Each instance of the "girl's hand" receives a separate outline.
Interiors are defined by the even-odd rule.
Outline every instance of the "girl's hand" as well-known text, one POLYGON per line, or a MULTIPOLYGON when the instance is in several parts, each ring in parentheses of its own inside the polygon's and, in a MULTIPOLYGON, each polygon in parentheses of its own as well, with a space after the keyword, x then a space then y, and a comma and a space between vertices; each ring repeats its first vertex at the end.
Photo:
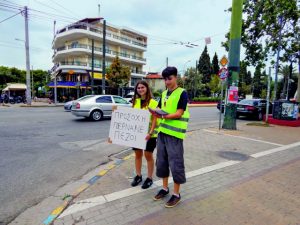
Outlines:
POLYGON ((149 134, 147 134, 145 139, 148 141, 151 137, 151 135, 149 134))

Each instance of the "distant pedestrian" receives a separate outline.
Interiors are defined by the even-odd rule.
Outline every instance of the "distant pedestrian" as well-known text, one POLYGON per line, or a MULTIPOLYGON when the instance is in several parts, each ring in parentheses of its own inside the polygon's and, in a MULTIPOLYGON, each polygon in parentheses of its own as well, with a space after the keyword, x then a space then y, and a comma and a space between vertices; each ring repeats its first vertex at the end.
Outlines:
POLYGON ((156 174, 159 177, 163 179, 163 188, 154 196, 154 200, 160 200, 169 194, 168 181, 171 169, 174 183, 173 193, 169 200, 166 202, 165 207, 170 208, 175 206, 181 201, 180 190, 180 185, 186 182, 184 160, 183 153, 184 155, 183 140, 185 138, 189 119, 189 113, 187 104, 188 102, 188 96, 186 91, 182 88, 178 87, 177 82, 177 71, 176 67, 168 67, 163 70, 162 75, 164 79, 167 90, 164 91, 158 105, 159 108, 168 113, 167 115, 161 116, 157 114, 153 114, 158 118, 162 118, 158 131, 157 145, 156 174))
MULTIPOLYGON (((147 177, 144 182, 142 186, 143 190, 149 188, 153 183, 153 177, 152 179, 154 169, 154 165, 153 152, 156 147, 157 133, 156 127, 157 125, 157 119, 151 115, 150 120, 148 135, 144 138, 147 140, 146 148, 145 150, 134 148, 133 149, 135 152, 135 163, 136 175, 133 180, 131 184, 133 186, 139 185, 142 181, 142 176, 141 172, 142 164, 142 158, 144 154, 147 162, 147 177)), ((133 108, 146 110, 150 107, 151 108, 156 108, 159 103, 152 98, 151 91, 147 82, 141 80, 136 84, 134 92, 133 103, 133 108)))

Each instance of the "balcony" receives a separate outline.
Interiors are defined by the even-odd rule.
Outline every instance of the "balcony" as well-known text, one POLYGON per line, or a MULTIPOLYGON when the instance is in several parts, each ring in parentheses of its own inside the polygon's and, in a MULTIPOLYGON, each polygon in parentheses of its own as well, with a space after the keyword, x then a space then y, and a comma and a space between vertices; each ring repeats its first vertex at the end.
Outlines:
MULTIPOLYGON (((62 42, 72 39, 72 38, 75 39, 88 36, 89 38, 100 39, 102 40, 103 31, 99 27, 99 29, 88 27, 90 26, 82 25, 76 25, 78 26, 71 25, 57 32, 57 33, 54 40, 53 41, 53 47, 55 48, 58 43, 59 46, 59 39, 62 39, 62 42)), ((147 45, 146 43, 130 38, 126 36, 120 36, 119 34, 111 32, 106 32, 106 37, 108 42, 117 43, 124 46, 129 47, 131 47, 137 50, 139 50, 146 51, 147 45)))
MULTIPOLYGON (((60 56, 65 57, 72 54, 83 54, 81 53, 90 54, 92 53, 92 46, 90 45, 81 44, 77 44, 75 45, 71 45, 58 47, 55 51, 53 58, 52 56, 53 61, 59 61, 60 56)), ((123 59, 124 61, 133 62, 141 64, 146 64, 146 59, 138 56, 115 51, 108 49, 106 49, 106 56, 112 58, 116 58, 114 57, 118 56, 122 62, 123 59)), ((102 56, 102 48, 98 47, 94 47, 94 49, 95 55, 102 56)))

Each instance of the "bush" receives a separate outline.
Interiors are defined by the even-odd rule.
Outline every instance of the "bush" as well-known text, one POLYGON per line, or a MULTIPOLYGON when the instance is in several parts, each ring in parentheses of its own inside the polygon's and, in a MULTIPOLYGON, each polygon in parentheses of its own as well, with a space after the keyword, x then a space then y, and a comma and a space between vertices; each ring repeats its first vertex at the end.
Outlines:
POLYGON ((193 101, 198 102, 216 102, 220 101, 221 98, 219 97, 197 97, 193 98, 193 101))

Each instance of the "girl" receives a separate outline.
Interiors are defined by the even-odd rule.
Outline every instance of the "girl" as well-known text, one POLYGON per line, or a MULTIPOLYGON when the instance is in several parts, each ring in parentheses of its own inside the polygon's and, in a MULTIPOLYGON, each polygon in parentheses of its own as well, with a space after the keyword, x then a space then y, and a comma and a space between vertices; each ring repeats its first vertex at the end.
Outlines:
MULTIPOLYGON (((153 183, 152 177, 154 168, 153 152, 156 147, 157 130, 155 129, 157 125, 157 119, 151 115, 149 127, 149 131, 145 139, 147 140, 146 148, 144 151, 140 149, 132 148, 135 152, 135 161, 136 175, 131 185, 136 186, 142 182, 142 177, 141 172, 143 152, 147 161, 147 165, 148 175, 147 179, 143 182, 142 188, 145 189, 149 188, 153 183)), ((159 103, 152 98, 151 91, 147 82, 141 80, 136 84, 134 92, 133 103, 133 108, 148 110, 148 107, 155 109, 159 103)))

